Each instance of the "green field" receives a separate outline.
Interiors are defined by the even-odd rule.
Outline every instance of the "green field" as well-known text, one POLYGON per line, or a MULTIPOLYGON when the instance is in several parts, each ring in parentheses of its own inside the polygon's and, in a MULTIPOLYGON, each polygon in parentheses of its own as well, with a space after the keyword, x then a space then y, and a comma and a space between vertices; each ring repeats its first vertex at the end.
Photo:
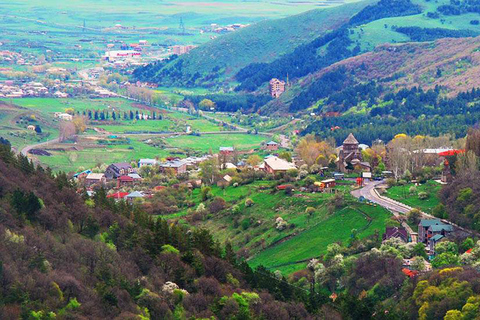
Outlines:
POLYGON ((479 15, 475 13, 469 13, 458 15, 442 15, 437 19, 430 18, 424 13, 429 12, 435 12, 438 7, 442 5, 446 5, 450 4, 450 0, 425 1, 427 0, 412 0, 412 3, 417 4, 423 8, 423 12, 416 15, 379 19, 357 27, 354 29, 354 33, 350 36, 353 41, 359 41, 363 51, 373 50, 378 45, 386 43, 391 43, 408 42, 410 37, 392 30, 392 26, 403 27, 440 28, 456 30, 473 30, 480 33, 480 25, 471 25, 470 20, 479 20, 479 15))
POLYGON ((211 23, 223 26, 236 23, 247 24, 264 20, 284 17, 320 7, 336 6, 343 1, 305 2, 294 2, 282 0, 276 2, 262 1, 246 1, 224 0, 207 2, 194 0, 185 2, 173 1, 156 1, 142 0, 133 2, 129 1, 119 1, 99 0, 71 1, 61 2, 54 0, 35 0, 27 1, 15 0, 4 2, 0 8, 0 24, 4 48, 20 50, 26 53, 45 54, 46 49, 51 50, 50 55, 57 57, 57 61, 72 61, 72 58, 80 59, 79 65, 86 66, 97 60, 106 49, 106 44, 119 39, 127 43, 137 43, 141 38, 157 45, 154 49, 162 51, 163 46, 179 44, 198 44, 205 43, 218 34, 210 32, 200 32, 202 28, 210 28, 211 23), (180 27, 181 18, 185 28, 184 32, 180 27), (123 28, 114 28, 119 23, 123 28))
MULTIPOLYGON (((109 146, 103 145, 98 145, 98 147, 84 147, 67 144, 63 145, 68 151, 56 151, 48 150, 53 156, 40 156, 38 157, 41 162, 49 166, 55 171, 76 171, 80 168, 91 168, 101 164, 108 164, 116 162, 126 162, 137 161, 141 158, 153 158, 157 157, 161 158, 169 155, 169 153, 161 149, 150 146, 141 141, 139 138, 132 138, 129 144, 109 146), (79 150, 70 150, 71 147, 75 147, 79 150)), ((62 144, 54 146, 56 147, 62 147, 62 144)))
POLYGON ((402 186, 396 186, 392 187, 387 190, 386 196, 403 203, 414 208, 418 208, 423 211, 427 213, 431 213, 432 209, 440 203, 439 194, 440 189, 441 191, 441 184, 431 180, 424 184, 423 184, 416 187, 416 192, 411 194, 409 189, 415 184, 409 184, 402 186), (425 192, 430 196, 424 200, 420 200, 418 196, 418 192, 425 192))
POLYGON ((259 135, 237 134, 210 134, 212 135, 190 136, 177 136, 164 139, 168 144, 174 147, 181 148, 187 148, 206 153, 211 150, 213 153, 217 153, 220 147, 234 146, 238 150, 247 150, 259 147, 261 142, 268 142, 268 137, 259 135))
POLYGON ((64 112, 68 108, 72 108, 76 111, 82 112, 86 110, 107 110, 128 111, 136 108, 132 107, 131 102, 122 98, 100 98, 96 99, 86 98, 68 98, 64 99, 50 98, 21 98, 17 99, 0 99, 0 100, 13 103, 13 104, 44 113, 64 112))

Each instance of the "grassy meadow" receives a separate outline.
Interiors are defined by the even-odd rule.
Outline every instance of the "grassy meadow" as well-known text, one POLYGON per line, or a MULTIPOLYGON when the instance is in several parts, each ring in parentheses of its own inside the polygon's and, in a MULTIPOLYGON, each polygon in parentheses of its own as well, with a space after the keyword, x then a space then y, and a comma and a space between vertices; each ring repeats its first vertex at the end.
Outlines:
POLYGON ((413 184, 407 184, 403 186, 396 186, 392 187, 387 190, 386 196, 414 208, 417 208, 427 213, 431 213, 432 209, 440 203, 439 194, 440 189, 441 191, 441 185, 435 181, 429 180, 424 184, 415 187, 413 184), (425 192, 428 194, 428 198, 424 200, 419 199, 418 194, 420 192, 425 192), (410 193, 411 186, 416 188, 416 192, 410 193))
POLYGON ((427 16, 425 12, 435 12, 439 6, 451 4, 449 0, 426 1, 427 0, 412 0, 412 3, 419 5, 423 10, 421 14, 399 17, 393 17, 376 20, 354 28, 354 33, 350 35, 351 39, 358 42, 364 51, 372 50, 378 45, 386 43, 390 43, 409 42, 409 37, 403 34, 394 31, 391 26, 402 27, 441 28, 456 30, 472 30, 480 33, 480 25, 471 25, 470 20, 478 20, 478 14, 472 13, 468 13, 460 15, 442 15, 441 18, 434 19, 427 16))
POLYGON ((211 150, 216 154, 221 146, 233 146, 238 150, 247 150, 260 147, 261 142, 267 142, 268 138, 260 135, 238 134, 205 134, 207 135, 195 136, 176 136, 164 139, 169 145, 185 149, 192 149, 197 151, 206 153, 211 150))

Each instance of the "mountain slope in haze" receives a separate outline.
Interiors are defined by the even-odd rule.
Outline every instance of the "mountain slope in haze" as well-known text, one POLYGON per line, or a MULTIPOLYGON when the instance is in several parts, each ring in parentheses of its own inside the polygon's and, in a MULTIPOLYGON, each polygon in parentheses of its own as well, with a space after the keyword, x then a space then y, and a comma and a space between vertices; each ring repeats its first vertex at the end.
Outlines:
POLYGON ((157 82, 162 85, 209 86, 214 84, 219 79, 232 77, 240 69, 251 63, 257 62, 269 62, 284 54, 289 53, 295 48, 316 38, 321 35, 342 25, 372 1, 368 0, 334 7, 309 11, 298 15, 276 20, 263 21, 229 34, 221 36, 191 51, 187 54, 166 63, 153 64, 137 70, 135 74, 141 80, 157 82))

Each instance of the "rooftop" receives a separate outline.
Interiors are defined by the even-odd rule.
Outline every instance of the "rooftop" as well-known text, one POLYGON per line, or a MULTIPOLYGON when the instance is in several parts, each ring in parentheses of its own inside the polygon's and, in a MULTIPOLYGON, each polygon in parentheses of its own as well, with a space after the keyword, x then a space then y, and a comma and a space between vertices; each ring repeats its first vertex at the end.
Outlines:
POLYGON ((444 236, 439 234, 436 235, 430 238, 431 241, 437 242, 443 238, 444 238, 444 236))
POLYGON ((358 140, 356 139, 352 133, 351 132, 345 140, 344 140, 343 144, 359 144, 358 140))
POLYGON ((89 173, 86 178, 88 180, 99 180, 103 178, 104 176, 104 174, 102 173, 89 173))
POLYGON ((421 225, 425 227, 429 227, 433 225, 445 225, 438 219, 421 219, 419 225, 421 225))
POLYGON ((266 164, 274 170, 285 171, 293 169, 296 169, 295 165, 283 159, 273 156, 274 157, 269 157, 265 158, 265 164, 266 164))
POLYGON ((444 224, 440 224, 442 225, 433 225, 429 227, 429 231, 430 230, 433 232, 449 231, 449 232, 453 231, 453 227, 450 225, 444 224))

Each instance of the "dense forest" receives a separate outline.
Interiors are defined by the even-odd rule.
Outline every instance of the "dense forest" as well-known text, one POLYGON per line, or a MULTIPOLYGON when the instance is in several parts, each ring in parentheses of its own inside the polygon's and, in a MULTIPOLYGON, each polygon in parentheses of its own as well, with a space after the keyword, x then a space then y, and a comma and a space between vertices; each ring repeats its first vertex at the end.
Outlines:
POLYGON ((471 30, 454 30, 443 28, 432 28, 410 27, 398 27, 392 26, 392 29, 397 32, 407 35, 411 40, 416 41, 431 41, 442 38, 452 38, 473 37, 478 36, 478 33, 471 30))
MULTIPOLYGON (((323 76, 294 99, 290 107, 290 111, 297 111, 310 105, 314 102, 323 99, 316 111, 325 115, 333 111, 342 115, 332 117, 324 116, 311 124, 304 130, 304 134, 314 133, 323 138, 333 136, 339 144, 350 131, 361 141, 368 144, 377 139, 388 141, 400 132, 412 135, 438 135, 449 133, 459 137, 465 136, 469 127, 474 125, 480 120, 480 89, 474 89, 463 93, 459 93, 456 97, 448 98, 442 96, 440 86, 426 91, 420 88, 402 89, 397 92, 392 92, 383 86, 381 81, 354 85, 354 75, 343 68, 338 68, 323 76), (356 111, 356 107, 362 105, 363 111, 356 111)), ((436 72, 441 73, 440 69, 436 72)))
POLYGON ((439 6, 437 10, 441 13, 445 15, 462 15, 460 14, 471 12, 476 13, 480 13, 480 5, 478 1, 474 0, 450 0, 450 4, 446 5, 443 5, 439 6))

